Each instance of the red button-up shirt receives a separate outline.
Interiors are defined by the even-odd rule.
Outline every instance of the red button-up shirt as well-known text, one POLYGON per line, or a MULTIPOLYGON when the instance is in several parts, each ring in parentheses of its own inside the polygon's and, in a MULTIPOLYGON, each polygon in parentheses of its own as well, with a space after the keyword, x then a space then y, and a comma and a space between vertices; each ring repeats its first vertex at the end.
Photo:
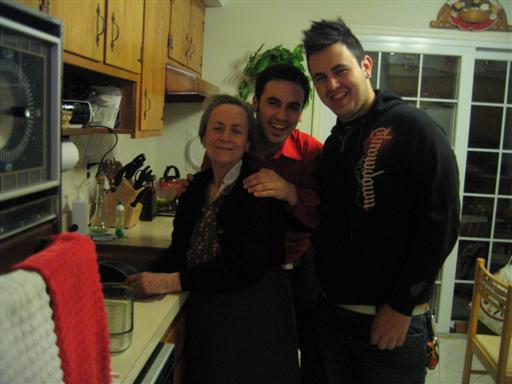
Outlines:
POLYGON ((312 231, 318 223, 318 215, 316 209, 319 203, 319 199, 314 189, 314 169, 316 157, 320 154, 323 146, 318 140, 307 134, 295 129, 287 139, 281 149, 268 158, 262 159, 263 167, 271 169, 296 187, 298 196, 298 203, 294 206, 289 208, 293 216, 297 219, 297 223, 292 223, 285 234, 286 262, 294 261, 305 253, 311 246, 310 239, 312 231))

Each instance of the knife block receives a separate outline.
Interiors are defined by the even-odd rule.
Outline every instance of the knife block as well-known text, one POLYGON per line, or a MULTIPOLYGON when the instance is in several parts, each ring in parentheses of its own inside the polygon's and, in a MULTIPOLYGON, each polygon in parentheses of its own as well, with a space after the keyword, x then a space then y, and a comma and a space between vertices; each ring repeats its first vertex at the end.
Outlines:
POLYGON ((142 205, 139 201, 133 208, 130 204, 134 201, 138 194, 142 192, 145 188, 142 188, 135 190, 131 185, 129 181, 123 178, 119 186, 116 187, 115 191, 109 190, 105 195, 103 206, 103 217, 106 224, 111 227, 115 227, 116 215, 115 208, 120 201, 124 206, 124 228, 126 229, 135 226, 139 221, 142 208, 142 205))

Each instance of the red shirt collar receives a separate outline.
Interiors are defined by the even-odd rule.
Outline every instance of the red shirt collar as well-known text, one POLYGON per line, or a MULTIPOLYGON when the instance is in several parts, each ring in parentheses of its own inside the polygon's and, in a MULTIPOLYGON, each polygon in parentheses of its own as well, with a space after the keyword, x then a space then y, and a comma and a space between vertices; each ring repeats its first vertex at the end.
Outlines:
POLYGON ((284 156, 296 160, 302 160, 303 158, 298 146, 298 130, 295 128, 286 140, 281 148, 277 151, 276 151, 272 157, 274 159, 284 156))

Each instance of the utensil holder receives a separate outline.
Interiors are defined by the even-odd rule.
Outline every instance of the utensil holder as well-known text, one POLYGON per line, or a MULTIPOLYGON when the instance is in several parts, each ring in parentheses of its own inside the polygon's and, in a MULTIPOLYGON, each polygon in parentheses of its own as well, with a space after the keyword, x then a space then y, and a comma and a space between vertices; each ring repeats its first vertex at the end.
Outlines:
POLYGON ((109 227, 114 227, 116 223, 116 213, 115 209, 117 204, 120 202, 124 205, 124 228, 130 228, 136 225, 139 221, 142 209, 142 205, 139 201, 134 207, 130 206, 140 192, 141 193, 145 188, 142 188, 135 190, 127 179, 123 178, 119 186, 116 187, 115 191, 110 190, 106 193, 103 204, 103 216, 106 223, 109 227))

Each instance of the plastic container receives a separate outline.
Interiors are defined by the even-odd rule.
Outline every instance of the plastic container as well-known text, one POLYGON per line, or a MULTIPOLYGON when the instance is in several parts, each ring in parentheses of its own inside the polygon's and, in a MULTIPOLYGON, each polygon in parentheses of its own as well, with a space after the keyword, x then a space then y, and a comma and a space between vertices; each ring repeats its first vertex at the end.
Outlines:
POLYGON ((72 204, 72 210, 71 214, 72 218, 72 223, 70 224, 75 224, 78 228, 78 232, 84 235, 88 235, 89 213, 89 204, 85 200, 83 195, 79 191, 79 193, 76 199, 72 204))
POLYGON ((132 289, 126 285, 117 283, 102 283, 108 325, 110 345, 110 353, 118 353, 124 351, 131 345, 133 330, 134 306, 134 294, 132 289))

